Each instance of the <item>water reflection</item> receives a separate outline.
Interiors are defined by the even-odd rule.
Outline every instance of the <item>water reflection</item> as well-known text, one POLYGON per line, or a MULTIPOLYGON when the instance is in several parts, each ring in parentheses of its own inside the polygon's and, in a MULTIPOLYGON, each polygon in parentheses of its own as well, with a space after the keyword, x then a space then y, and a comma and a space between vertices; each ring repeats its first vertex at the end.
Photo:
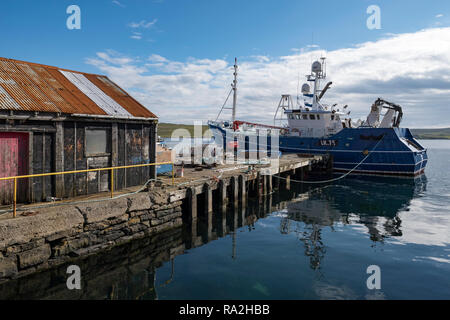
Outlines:
POLYGON ((258 199, 251 199, 237 206, 230 205, 226 208, 215 207, 214 212, 208 214, 199 212, 199 218, 191 224, 116 248, 106 253, 75 262, 82 270, 82 290, 69 291, 66 287, 66 266, 13 281, 0 285, 0 299, 158 299, 158 291, 176 282, 176 257, 228 236, 232 238, 227 254, 230 259, 236 259, 239 245, 236 235, 238 231, 252 232, 259 227, 257 223, 269 215, 281 216, 279 230, 282 235, 295 234, 304 248, 303 252, 309 261, 310 268, 321 274, 321 267, 327 253, 327 244, 323 234, 326 228, 334 229, 342 225, 360 225, 365 227, 374 245, 382 243, 389 237, 402 237, 402 219, 399 213, 408 211, 411 201, 420 198, 426 189, 427 180, 423 176, 413 180, 409 179, 363 178, 364 180, 346 179, 337 184, 313 188, 303 185, 292 184, 291 190, 280 192, 258 199), (166 270, 162 275, 157 271, 164 265, 166 270))
POLYGON ((427 181, 425 176, 421 176, 414 179, 399 179, 375 177, 351 178, 333 185, 313 189, 292 201, 287 203, 286 208, 281 212, 285 214, 280 223, 280 232, 286 234, 293 232, 297 234, 298 239, 304 243, 304 255, 309 257, 311 270, 319 270, 326 253, 326 244, 322 239, 323 227, 329 227, 332 231, 337 224, 357 224, 365 226, 374 246, 379 242, 383 243, 387 237, 402 237, 402 221, 398 213, 408 211, 412 199, 421 197, 426 188, 427 181))

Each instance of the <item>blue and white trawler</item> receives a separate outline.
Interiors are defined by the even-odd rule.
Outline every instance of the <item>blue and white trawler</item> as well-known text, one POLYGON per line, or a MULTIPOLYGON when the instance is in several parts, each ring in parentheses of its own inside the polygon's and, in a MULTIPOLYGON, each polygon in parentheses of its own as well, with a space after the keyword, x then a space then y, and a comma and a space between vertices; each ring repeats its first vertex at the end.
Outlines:
MULTIPOLYGON (((321 99, 333 83, 328 82, 324 88, 320 87, 321 82, 326 79, 326 70, 325 57, 312 64, 311 74, 307 76, 307 83, 302 86, 302 94, 305 100, 303 105, 294 106, 290 95, 283 94, 274 117, 274 125, 270 126, 235 120, 236 108, 237 84, 237 67, 235 63, 234 81, 232 85, 233 94, 233 116, 231 121, 208 121, 209 127, 213 132, 217 143, 225 142, 225 136, 238 141, 246 141, 246 149, 250 136, 259 135, 262 130, 269 136, 275 132, 279 139, 279 150, 284 153, 309 154, 330 154, 333 159, 333 170, 339 172, 348 172, 360 174, 371 174, 413 176, 423 173, 428 159, 426 150, 413 136, 408 128, 401 128, 400 124, 403 116, 402 108, 398 105, 391 103, 380 98, 375 101, 366 120, 354 122, 349 118, 350 113, 345 105, 340 111, 335 105, 330 106, 322 103, 321 99), (277 122, 283 122, 276 127, 277 122)), ((259 144, 266 145, 262 142, 258 138, 259 144)))

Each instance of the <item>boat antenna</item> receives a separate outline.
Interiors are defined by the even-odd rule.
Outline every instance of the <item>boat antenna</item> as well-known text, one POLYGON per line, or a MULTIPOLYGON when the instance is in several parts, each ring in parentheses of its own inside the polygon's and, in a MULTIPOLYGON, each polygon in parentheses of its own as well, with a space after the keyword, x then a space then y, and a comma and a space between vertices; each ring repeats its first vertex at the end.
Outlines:
POLYGON ((300 105, 300 92, 299 94, 300 87, 300 66, 301 58, 300 60, 301 55, 303 52, 302 48, 300 48, 300 51, 298 59, 298 69, 297 86, 297 93, 296 97, 297 107, 301 106, 300 105))
POLYGON ((234 79, 232 84, 233 92, 233 99, 232 118, 232 122, 234 123, 236 119, 236 112, 237 94, 237 75, 238 73, 237 58, 235 58, 234 71, 234 79))

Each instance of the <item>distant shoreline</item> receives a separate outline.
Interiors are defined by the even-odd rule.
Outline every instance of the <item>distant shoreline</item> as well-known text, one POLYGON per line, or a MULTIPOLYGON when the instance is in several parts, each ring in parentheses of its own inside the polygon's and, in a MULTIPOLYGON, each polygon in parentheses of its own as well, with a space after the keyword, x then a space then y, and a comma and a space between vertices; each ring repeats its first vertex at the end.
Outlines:
MULTIPOLYGON (((444 128, 440 129, 410 129, 416 139, 427 140, 450 140, 450 128, 444 128)), ((163 138, 170 138, 174 130, 179 129, 186 129, 193 138, 194 134, 194 125, 182 124, 162 123, 158 123, 158 135, 163 138)), ((202 128, 202 136, 208 130, 208 126, 204 125, 202 128)))

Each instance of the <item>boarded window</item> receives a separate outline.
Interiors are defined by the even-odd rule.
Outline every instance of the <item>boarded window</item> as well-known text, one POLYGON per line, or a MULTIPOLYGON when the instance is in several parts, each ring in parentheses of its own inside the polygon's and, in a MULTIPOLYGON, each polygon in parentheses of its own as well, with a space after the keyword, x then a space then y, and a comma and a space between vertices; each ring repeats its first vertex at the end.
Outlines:
POLYGON ((108 131, 105 129, 86 129, 86 135, 85 139, 86 141, 85 152, 87 156, 98 155, 104 154, 108 153, 108 142, 107 144, 108 131))

